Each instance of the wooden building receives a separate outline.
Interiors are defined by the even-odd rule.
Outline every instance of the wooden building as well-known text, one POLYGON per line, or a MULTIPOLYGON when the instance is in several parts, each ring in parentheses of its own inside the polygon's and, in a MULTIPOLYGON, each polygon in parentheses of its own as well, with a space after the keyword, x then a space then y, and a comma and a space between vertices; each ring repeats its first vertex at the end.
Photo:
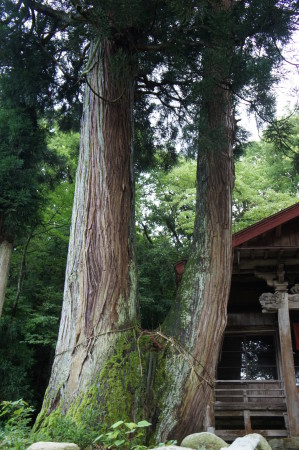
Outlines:
MULTIPOLYGON (((248 433, 257 432, 268 438, 274 437, 299 436, 299 203, 292 206, 249 227, 233 235, 233 270, 230 296, 228 304, 228 320, 219 361, 213 401, 208 407, 206 429, 213 432, 227 441, 231 441, 248 433), (297 330, 297 350, 294 330, 297 330)), ((186 259, 176 264, 177 280, 181 279, 186 259)))
POLYGON ((227 440, 231 440, 248 433, 257 432, 267 437, 299 436, 299 335, 297 339, 297 350, 294 330, 298 332, 299 321, 299 204, 298 203, 233 235, 233 271, 228 309, 228 320, 218 367, 214 402, 211 409, 212 423, 208 424, 214 428, 217 435, 227 440))

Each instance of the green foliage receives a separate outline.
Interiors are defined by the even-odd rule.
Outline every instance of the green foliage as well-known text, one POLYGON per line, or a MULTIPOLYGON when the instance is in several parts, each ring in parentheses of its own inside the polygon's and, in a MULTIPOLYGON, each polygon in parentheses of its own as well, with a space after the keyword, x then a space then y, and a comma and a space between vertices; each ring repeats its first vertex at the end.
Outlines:
MULTIPOLYGON (((39 409, 49 376, 57 338, 64 286, 64 279, 73 200, 75 172, 79 141, 79 134, 70 133, 61 133, 56 129, 52 129, 48 144, 50 151, 57 154, 59 159, 64 158, 63 169, 55 182, 56 186, 52 189, 48 186, 43 185, 43 209, 40 214, 39 222, 26 229, 27 235, 16 238, 12 258, 10 275, 3 315, 0 321, 0 400, 16 400, 21 397, 27 400, 39 409), (29 244, 24 256, 24 249, 28 240, 29 244), (17 295, 20 286, 20 296, 17 295)), ((44 167, 44 174, 50 172, 50 177, 55 174, 56 165, 52 166, 49 161, 44 167)))
POLYGON ((293 164, 292 155, 287 155, 275 152, 272 145, 262 141, 259 143, 253 143, 248 146, 245 153, 235 165, 236 176, 235 187, 233 197, 233 203, 234 231, 237 231, 248 226, 297 202, 298 200, 298 190, 299 176, 293 164))
POLYGON ((30 434, 31 429, 30 424, 32 420, 32 416, 34 409, 27 404, 23 399, 13 401, 2 401, 0 404, 0 447, 3 449, 25 450, 32 442, 30 434))
POLYGON ((154 169, 148 174, 140 176, 136 194, 137 200, 136 214, 138 227, 143 230, 146 225, 150 235, 168 236, 176 247, 182 252, 187 252, 188 250, 193 231, 195 212, 196 186, 195 184, 196 176, 196 165, 195 161, 185 161, 181 158, 174 167, 167 171, 154 169))
POLYGON ((126 422, 121 420, 116 422, 110 427, 110 431, 104 433, 98 436, 93 442, 101 445, 101 448, 109 449, 113 448, 120 448, 126 450, 142 450, 148 448, 144 445, 145 443, 145 429, 152 425, 145 420, 139 421, 138 423, 130 422, 126 422))
POLYGON ((137 248, 139 297, 142 327, 149 329, 155 329, 163 322, 174 300, 176 292, 175 277, 173 264, 180 259, 188 255, 192 236, 195 213, 195 202, 196 192, 195 183, 196 163, 192 161, 184 161, 181 157, 176 165, 170 164, 167 168, 165 164, 170 154, 167 150, 165 152, 161 151, 156 156, 156 167, 149 172, 140 174, 137 185, 136 202, 137 234, 137 248))
POLYGON ((148 329, 155 329, 162 323, 174 300, 175 296, 175 277, 173 265, 180 258, 180 254, 172 244, 170 239, 166 236, 153 236, 150 243, 145 236, 138 232, 137 237, 138 261, 138 279, 141 322, 142 327, 148 329))
POLYGON ((299 166, 299 114, 295 115, 292 115, 272 122, 263 133, 263 137, 266 142, 273 144, 273 150, 276 155, 283 155, 283 157, 293 162, 294 169, 298 172, 299 166))
POLYGON ((32 434, 32 438, 36 441, 65 442, 74 443, 78 445, 82 450, 85 449, 90 448, 91 445, 98 432, 99 427, 98 425, 97 430, 93 429, 89 424, 88 420, 84 423, 79 423, 67 416, 63 416, 59 415, 52 418, 51 425, 41 431, 36 432, 32 434))
POLYGON ((0 193, 0 216, 2 219, 0 234, 0 238, 4 236, 9 239, 13 239, 16 235, 24 233, 24 229, 28 226, 34 224, 37 219, 38 213, 38 209, 41 199, 38 187, 38 179, 41 169, 40 165, 45 144, 44 140, 45 136, 44 131, 36 122, 36 118, 32 112, 26 108, 18 107, 8 109, 2 107, 0 99, 0 174, 1 178, 0 193))
POLYGON ((24 334, 22 330, 22 322, 18 320, 13 320, 8 316, 3 316, 0 322, 0 377, 1 381, 0 386, 0 399, 8 401, 11 400, 15 401, 21 397, 25 398, 29 401, 32 401, 34 396, 33 392, 32 371, 34 360, 34 351, 26 345, 24 341, 24 334))

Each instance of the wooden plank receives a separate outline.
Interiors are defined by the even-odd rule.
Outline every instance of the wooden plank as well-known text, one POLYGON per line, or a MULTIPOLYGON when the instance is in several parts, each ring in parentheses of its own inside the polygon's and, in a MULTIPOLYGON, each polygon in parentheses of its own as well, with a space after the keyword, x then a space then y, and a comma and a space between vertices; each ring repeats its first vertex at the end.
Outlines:
MULTIPOLYGON (((246 433, 245 430, 216 430, 215 433, 218 437, 220 437, 226 441, 234 440, 238 438, 239 437, 245 436, 246 433)), ((252 433, 257 433, 262 435, 265 437, 285 437, 289 436, 287 430, 252 430, 252 433)))
MULTIPOLYGON (((246 401, 246 398, 285 398, 285 395, 270 395, 266 394, 262 395, 263 394, 248 395, 247 393, 247 396, 245 398, 246 401)), ((216 398, 228 398, 226 397, 233 398, 238 398, 243 397, 243 394, 239 394, 233 395, 229 393, 225 394, 220 394, 216 395, 216 398)))
POLYGON ((294 310, 299 310, 299 302, 291 299, 289 299, 288 304, 289 309, 294 310))
POLYGON ((264 436, 270 437, 283 436, 287 437, 288 435, 288 434, 287 430, 280 429, 276 430, 256 430, 254 429, 253 428, 252 433, 256 433, 261 434, 264 436))
POLYGON ((230 411, 215 411, 214 415, 216 416, 214 417, 243 417, 243 410, 234 411, 228 410, 230 411))
POLYGON ((215 432, 215 418, 213 404, 212 402, 208 404, 206 409, 205 426, 206 431, 214 434, 215 432))
MULTIPOLYGON (((260 402, 262 403, 251 403, 250 406, 250 410, 263 410, 267 411, 276 410, 286 411, 286 406, 283 402, 279 403, 264 403, 260 402)), ((239 402, 220 402, 216 401, 214 405, 215 412, 217 410, 241 410, 248 409, 248 404, 246 404, 239 402)))
MULTIPOLYGON (((253 418, 255 416, 262 417, 284 417, 284 411, 261 411, 251 410, 250 408, 250 414, 253 418)), ((216 411, 215 412, 215 417, 238 417, 243 416, 243 410, 234 410, 236 411, 230 410, 218 410, 216 411)))
POLYGON ((216 380, 216 384, 220 383, 224 383, 226 384, 230 383, 235 384, 258 384, 262 383, 267 384, 275 384, 280 383, 283 381, 281 380, 264 380, 261 382, 262 381, 250 380, 216 380))
MULTIPOLYGON (((290 324, 288 302, 288 296, 287 292, 282 292, 282 299, 281 306, 278 310, 279 331, 281 348, 282 366, 284 377, 286 396, 286 400, 288 415, 290 436, 299 436, 299 404, 296 385, 295 370, 292 349, 291 331, 290 324)), ((276 289, 279 289, 278 285, 276 289)))
POLYGON ((251 429, 251 425, 250 412, 249 410, 245 410, 243 411, 244 417, 244 422, 245 430, 246 434, 248 434, 252 432, 251 429))
POLYGON ((241 437, 245 435, 245 430, 216 430, 215 433, 216 435, 226 441, 229 440, 234 440, 239 437, 241 437))
MULTIPOLYGON (((279 391, 284 392, 284 389, 282 388, 272 388, 267 386, 266 388, 262 387, 263 388, 257 387, 253 388, 255 389, 247 388, 246 387, 247 392, 259 390, 263 391, 267 390, 268 391, 279 391)), ((244 390, 241 388, 234 388, 230 386, 228 388, 224 389, 220 389, 216 388, 215 391, 216 392, 227 392, 227 389, 231 389, 230 390, 235 392, 238 391, 242 392, 244 390)))

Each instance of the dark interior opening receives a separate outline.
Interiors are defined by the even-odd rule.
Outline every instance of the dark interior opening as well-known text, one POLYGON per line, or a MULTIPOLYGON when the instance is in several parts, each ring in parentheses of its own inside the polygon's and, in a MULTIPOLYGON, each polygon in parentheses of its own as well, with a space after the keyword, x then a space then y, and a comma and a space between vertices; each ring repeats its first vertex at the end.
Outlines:
POLYGON ((277 380, 277 368, 275 346, 274 335, 257 335, 244 334, 240 335, 226 335, 223 342, 221 358, 218 367, 217 379, 220 380, 277 380))

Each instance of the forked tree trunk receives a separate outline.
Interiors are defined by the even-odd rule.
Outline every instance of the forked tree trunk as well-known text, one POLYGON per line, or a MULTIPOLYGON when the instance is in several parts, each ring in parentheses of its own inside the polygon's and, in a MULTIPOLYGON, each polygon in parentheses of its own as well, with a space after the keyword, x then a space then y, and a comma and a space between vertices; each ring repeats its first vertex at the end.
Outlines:
MULTIPOLYGON (((108 425, 120 419, 149 418, 158 439, 164 441, 171 437, 181 440, 188 433, 201 430, 207 404, 211 401, 219 348, 226 321, 226 309, 231 277, 231 202, 233 182, 233 118, 230 92, 225 85, 226 77, 221 78, 222 86, 216 82, 222 69, 209 58, 205 68, 205 76, 212 81, 209 93, 203 98, 202 109, 206 132, 200 146, 198 160, 196 217, 193 247, 175 304, 166 322, 159 353, 152 354, 152 335, 146 343, 136 340, 142 348, 138 351, 125 330, 132 328, 136 317, 136 283, 133 244, 134 215, 132 211, 133 189, 130 165, 132 138, 132 123, 131 118, 133 81, 128 78, 126 84, 114 81, 109 70, 112 47, 108 42, 93 62, 85 97, 79 166, 77 173, 74 207, 66 276, 63 308, 56 354, 48 390, 36 427, 47 424, 46 416, 55 411, 59 414, 66 412, 77 419, 90 409, 93 417, 98 417, 108 425), (165 348, 163 339, 173 344, 165 348)), ((219 42, 212 42, 210 47, 218 50, 219 42)), ((223 0, 223 6, 230 5, 231 0, 223 0)))
POLYGON ((112 63, 114 52, 113 43, 106 41, 104 45, 97 49, 95 45, 92 50, 93 58, 87 78, 81 132, 80 154, 76 178, 76 184, 65 283, 64 297, 60 328, 54 363, 47 393, 45 399, 41 419, 59 407, 60 413, 70 409, 76 401, 83 398, 89 389, 97 383, 107 361, 113 352, 122 330, 132 328, 136 317, 136 284, 134 242, 134 187, 132 171, 132 133, 133 77, 128 73, 125 80, 116 79, 113 74, 112 63))
POLYGON ((1 317, 4 304, 7 284, 9 273, 11 258, 12 254, 13 244, 12 243, 7 241, 8 240, 3 240, 0 244, 0 317, 1 317))

